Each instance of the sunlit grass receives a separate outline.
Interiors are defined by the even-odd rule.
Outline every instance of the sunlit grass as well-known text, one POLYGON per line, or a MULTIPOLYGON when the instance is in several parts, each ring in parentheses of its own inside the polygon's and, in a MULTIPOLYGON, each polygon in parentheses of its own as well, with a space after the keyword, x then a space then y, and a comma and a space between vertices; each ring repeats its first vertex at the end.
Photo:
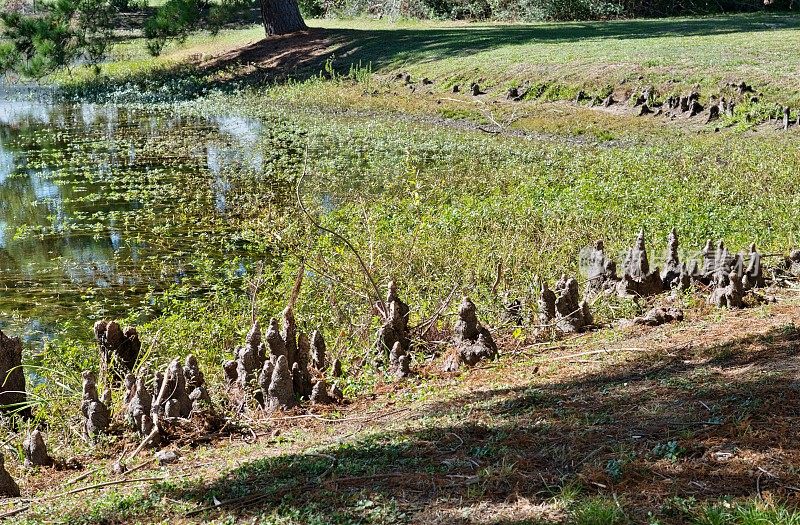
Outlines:
MULTIPOLYGON (((541 82, 569 87, 571 92, 580 88, 596 90, 626 82, 634 88, 651 84, 663 90, 679 91, 700 85, 704 97, 715 94, 723 83, 744 80, 779 104, 797 104, 800 100, 797 78, 800 59, 795 51, 800 45, 797 14, 751 13, 708 17, 604 21, 598 22, 504 24, 358 19, 308 20, 311 27, 328 29, 338 42, 331 45, 328 55, 336 55, 344 69, 351 63, 371 64, 378 74, 403 68, 419 78, 426 76, 446 87, 456 82, 478 81, 485 86, 498 88, 509 82, 541 82)), ((172 65, 189 57, 210 57, 263 39, 263 28, 255 25, 242 30, 225 30, 218 34, 196 33, 184 41, 170 44, 161 59, 147 62, 148 67, 172 65)), ((138 39, 120 44, 114 53, 122 68, 105 64, 105 74, 113 77, 125 74, 125 62, 140 73, 145 66, 140 61, 147 60, 144 43, 138 39)))

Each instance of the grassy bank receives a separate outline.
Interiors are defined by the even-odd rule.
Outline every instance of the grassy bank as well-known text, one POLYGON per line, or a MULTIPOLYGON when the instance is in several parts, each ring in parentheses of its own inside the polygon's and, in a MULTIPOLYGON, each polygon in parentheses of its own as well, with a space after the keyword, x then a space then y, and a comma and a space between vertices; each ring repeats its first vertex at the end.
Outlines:
POLYGON ((12 520, 21 523, 229 523, 298 524, 317 523, 358 524, 421 523, 452 524, 669 524, 790 525, 798 522, 793 495, 797 482, 798 438, 790 429, 794 411, 793 375, 797 365, 798 303, 782 296, 785 303, 741 312, 693 311, 687 321, 674 326, 604 330, 558 344, 531 346, 503 338, 504 357, 461 375, 442 375, 422 365, 414 378, 379 383, 370 397, 354 399, 351 405, 317 413, 316 418, 254 418, 240 431, 211 443, 193 443, 191 438, 172 446, 182 455, 177 465, 150 465, 146 456, 128 462, 128 468, 144 466, 130 475, 113 473, 108 465, 122 454, 119 441, 104 444, 83 457, 89 477, 68 485, 79 473, 44 469, 24 471, 7 458, 10 471, 23 483, 25 496, 43 497, 12 520), (87 492, 55 496, 70 487, 89 488, 87 492))
MULTIPOLYGON (((652 85, 665 94, 699 87, 704 98, 717 93, 723 83, 745 81, 776 103, 794 105, 800 103, 797 73, 800 63, 795 51, 800 44, 796 15, 763 13, 694 18, 627 20, 600 22, 517 24, 476 24, 408 21, 310 20, 311 35, 260 42, 264 35, 261 26, 239 30, 225 30, 215 37, 196 35, 181 44, 169 46, 164 56, 154 61, 147 57, 142 41, 125 43, 116 49, 118 62, 105 66, 106 73, 119 80, 132 75, 138 79, 149 69, 174 66, 189 59, 202 62, 221 54, 225 57, 191 72, 211 83, 217 75, 249 82, 259 82, 276 75, 303 78, 320 71, 326 59, 335 56, 335 64, 345 71, 353 64, 369 65, 377 74, 405 70, 417 78, 428 77, 437 82, 437 88, 445 92, 452 84, 476 81, 483 86, 504 92, 506 85, 526 83, 562 90, 565 99, 582 89, 592 93, 620 87, 624 83, 632 89, 652 85)), ((84 82, 91 73, 88 69, 72 78, 84 82)))
MULTIPOLYGON (((180 443, 186 461, 177 468, 143 470, 163 479, 144 488, 119 487, 70 511, 74 498, 57 499, 52 508, 37 501, 25 520, 105 522, 214 519, 223 524, 244 516, 266 523, 342 522, 541 523, 796 523, 791 492, 796 476, 776 450, 794 458, 796 439, 769 429, 791 418, 789 372, 774 368, 794 355, 796 306, 762 307, 741 315, 706 311, 692 294, 677 300, 696 314, 673 331, 632 332, 610 329, 558 345, 542 345, 535 326, 538 280, 581 274, 580 251, 600 238, 618 261, 640 228, 645 231, 653 264, 660 264, 668 230, 678 228, 682 258, 696 257, 705 240, 723 238, 735 252, 755 241, 764 252, 785 253, 800 242, 797 129, 779 133, 769 125, 715 129, 716 124, 642 118, 565 103, 579 88, 596 92, 655 84, 677 92, 699 85, 707 96, 724 81, 747 80, 775 103, 798 101, 795 16, 748 15, 710 18, 516 26, 324 21, 325 31, 312 33, 316 48, 276 55, 259 43, 260 28, 193 37, 155 61, 144 57, 137 42, 124 45, 99 81, 80 69, 59 78, 78 94, 136 103, 186 115, 240 117, 260 123, 258 139, 240 154, 240 164, 221 171, 230 209, 224 232, 198 218, 198 238, 212 247, 237 244, 248 256, 219 266, 198 255, 192 266, 206 279, 203 287, 177 286, 156 300, 160 316, 139 326, 154 366, 191 351, 199 357, 218 401, 224 397, 221 366, 247 332, 257 260, 266 261, 255 303, 263 324, 283 308, 301 259, 307 271, 295 312, 302 330, 324 329, 332 355, 343 358, 348 375, 341 385, 354 405, 324 415, 333 421, 276 421, 254 414, 226 444, 180 443), (505 357, 487 370, 442 376, 436 367, 454 320, 455 301, 445 307, 433 333, 414 355, 415 379, 400 382, 361 360, 371 347, 378 320, 370 314, 373 292, 353 253, 302 215, 296 193, 319 223, 349 238, 380 285, 396 279, 416 325, 434 315, 449 295, 471 294, 482 320, 496 329, 505 357), (187 510, 262 491, 269 495, 247 508, 186 517, 187 510), (503 101, 506 86, 526 81, 545 85, 542 96, 518 103, 503 101), (505 304, 515 298, 522 301, 524 325, 510 328, 503 319, 505 304), (451 86, 474 81, 490 89, 483 99, 452 93, 451 86), (435 82, 410 89, 391 74, 403 70, 435 82), (571 354, 613 347, 628 349, 600 359, 571 354), (735 463, 718 466, 714 453, 739 453, 735 463), (728 378, 753 362, 760 375, 728 378), (305 56, 293 70, 281 65, 305 56)), ((95 349, 83 339, 52 341, 34 361, 51 381, 38 385, 39 413, 62 455, 78 455, 94 467, 119 456, 135 436, 114 437, 90 451, 75 433, 80 369, 94 366, 95 349)), ((593 304, 599 325, 637 314, 646 304, 608 299, 593 304)), ((41 485, 48 472, 22 474, 27 495, 55 495, 55 489, 41 485)), ((145 191, 146 181, 129 180, 128 192, 145 191)), ((160 144, 164 151, 193 148, 193 144, 160 144)), ((117 479, 103 470, 92 481, 117 479)))

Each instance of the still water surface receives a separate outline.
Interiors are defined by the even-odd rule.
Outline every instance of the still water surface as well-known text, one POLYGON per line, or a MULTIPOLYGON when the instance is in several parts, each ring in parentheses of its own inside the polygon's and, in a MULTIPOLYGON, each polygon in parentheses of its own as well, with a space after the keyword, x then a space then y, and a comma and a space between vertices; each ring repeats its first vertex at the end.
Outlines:
POLYGON ((65 322, 90 327, 93 317, 126 315, 133 308, 145 308, 152 296, 172 284, 195 278, 194 263, 198 259, 232 262, 239 253, 232 242, 231 200, 238 192, 233 174, 260 172, 263 160, 256 147, 261 130, 258 122, 235 117, 207 119, 182 116, 159 110, 107 105, 57 103, 40 94, 34 98, 0 92, 0 329, 23 336, 34 343, 65 322))

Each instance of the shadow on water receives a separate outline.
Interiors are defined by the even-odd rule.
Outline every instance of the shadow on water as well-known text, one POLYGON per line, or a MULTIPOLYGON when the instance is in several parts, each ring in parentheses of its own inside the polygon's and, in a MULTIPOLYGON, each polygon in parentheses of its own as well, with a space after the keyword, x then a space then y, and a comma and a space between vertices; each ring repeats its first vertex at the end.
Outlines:
MULTIPOLYGON (((377 432, 350 442, 318 449, 312 454, 288 454, 251 461, 208 483, 161 489, 164 496, 204 506, 216 500, 244 498, 230 510, 242 517, 270 511, 285 515, 382 522, 365 518, 363 501, 390 503, 399 511, 466 506, 477 501, 504 504, 525 497, 535 504, 549 502, 564 484, 577 483, 588 494, 615 495, 636 514, 634 522, 645 519, 647 511, 670 514, 670 497, 694 498, 698 502, 726 495, 750 497, 766 490, 779 500, 790 496, 800 477, 792 466, 800 459, 800 436, 793 430, 800 396, 796 374, 800 366, 800 333, 791 325, 761 336, 745 337, 726 344, 694 351, 685 349, 658 356, 639 357, 576 377, 524 385, 481 389, 449 401, 433 402, 411 418, 416 422, 410 430, 377 432), (759 476, 753 461, 772 475, 759 476)), ((462 512, 453 522, 473 523, 462 512)))

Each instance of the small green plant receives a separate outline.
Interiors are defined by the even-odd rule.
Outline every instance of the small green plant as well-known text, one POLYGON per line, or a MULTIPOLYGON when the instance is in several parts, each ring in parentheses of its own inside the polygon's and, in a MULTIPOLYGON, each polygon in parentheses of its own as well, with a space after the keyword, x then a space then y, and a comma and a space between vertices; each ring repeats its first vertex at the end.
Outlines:
POLYGON ((616 139, 613 133, 607 130, 603 129, 594 129, 593 132, 597 140, 601 142, 605 142, 610 141, 616 139))
POLYGON ((351 64, 347 77, 351 80, 359 84, 370 85, 373 75, 372 70, 372 64, 371 62, 364 66, 360 60, 357 64, 351 64))
POLYGON ((685 454, 685 449, 680 446, 677 441, 673 440, 664 443, 659 443, 653 448, 652 452, 655 457, 661 459, 666 459, 670 461, 677 461, 677 459, 685 454))
POLYGON ((731 522, 730 506, 724 506, 721 504, 712 504, 701 507, 700 510, 696 511, 696 515, 692 521, 692 525, 724 525, 731 522))
POLYGON ((690 524, 695 525, 800 525, 800 513, 778 504, 758 501, 748 501, 739 503, 720 502, 703 505, 689 513, 691 517, 690 524))
POLYGON ((319 78, 332 81, 340 85, 345 81, 350 81, 362 85, 370 85, 373 77, 372 66, 371 62, 365 65, 360 61, 357 63, 351 63, 347 74, 344 75, 338 72, 335 63, 336 58, 334 54, 325 60, 322 70, 319 75, 319 78))
POLYGON ((573 481, 564 483, 558 490, 558 493, 553 496, 553 501, 562 505, 568 508, 573 506, 577 502, 581 495, 582 491, 581 485, 573 481))
POLYGON ((572 511, 570 523, 577 525, 615 525, 627 522, 626 517, 622 509, 615 501, 600 497, 595 497, 578 503, 572 511))
POLYGON ((619 481, 622 477, 624 464, 622 460, 615 458, 609 460, 606 465, 604 470, 614 482, 619 481))
POLYGON ((323 65, 323 69, 320 73, 319 77, 323 79, 327 79, 336 81, 340 78, 340 74, 336 70, 334 65, 336 56, 332 55, 326 59, 323 65))

